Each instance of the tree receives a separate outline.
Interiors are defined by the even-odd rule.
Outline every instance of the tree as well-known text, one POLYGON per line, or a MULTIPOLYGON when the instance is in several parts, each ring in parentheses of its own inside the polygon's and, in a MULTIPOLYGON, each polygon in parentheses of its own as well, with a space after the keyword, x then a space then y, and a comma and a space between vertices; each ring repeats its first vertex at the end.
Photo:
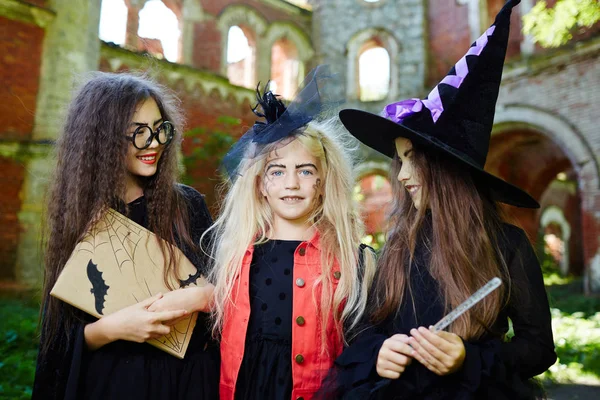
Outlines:
POLYGON ((527 14, 523 16, 523 33, 532 35, 535 42, 540 44, 543 47, 558 47, 567 43, 572 37, 572 33, 575 29, 585 27, 590 28, 600 20, 600 2, 597 0, 558 0, 554 8, 548 8, 546 1, 539 1, 527 14))

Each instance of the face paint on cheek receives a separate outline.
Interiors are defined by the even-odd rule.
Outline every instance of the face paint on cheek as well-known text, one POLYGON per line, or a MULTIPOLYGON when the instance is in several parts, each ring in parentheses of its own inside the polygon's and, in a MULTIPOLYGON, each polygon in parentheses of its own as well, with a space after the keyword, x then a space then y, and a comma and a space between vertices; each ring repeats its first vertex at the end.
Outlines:
POLYGON ((317 178, 315 183, 313 186, 314 191, 315 189, 316 194, 313 199, 312 203, 315 207, 319 205, 322 200, 323 193, 322 195, 321 188, 322 182, 320 178, 317 178))
POLYGON ((317 192, 321 187, 321 179, 319 178, 317 178, 315 184, 314 183, 313 187, 317 192))
POLYGON ((265 175, 263 179, 263 184, 262 182, 264 193, 265 191, 265 197, 271 194, 270 192, 274 185, 274 184, 270 178, 266 175, 265 175))

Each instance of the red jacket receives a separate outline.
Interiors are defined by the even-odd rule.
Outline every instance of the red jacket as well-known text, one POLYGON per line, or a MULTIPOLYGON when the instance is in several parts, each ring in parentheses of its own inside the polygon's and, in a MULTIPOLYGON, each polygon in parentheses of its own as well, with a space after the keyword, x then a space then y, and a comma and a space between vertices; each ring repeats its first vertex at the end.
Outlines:
MULTIPOLYGON (((321 261, 319 236, 317 232, 311 240, 301 243, 294 252, 293 285, 292 366, 292 377, 293 381, 292 400, 306 400, 311 399, 320 386, 334 360, 342 352, 343 344, 337 332, 332 313, 329 317, 327 327, 327 352, 322 352, 321 323, 313 298, 319 299, 321 294, 319 290, 313 291, 314 284, 321 272, 321 261)), ((234 304, 229 303, 226 307, 221 343, 221 360, 220 399, 225 400, 234 400, 235 386, 243 357, 248 323, 250 317, 249 274, 253 251, 252 244, 243 258, 241 272, 236 276, 231 298, 234 304)), ((332 270, 335 291, 340 276, 339 267, 336 261, 332 270)))

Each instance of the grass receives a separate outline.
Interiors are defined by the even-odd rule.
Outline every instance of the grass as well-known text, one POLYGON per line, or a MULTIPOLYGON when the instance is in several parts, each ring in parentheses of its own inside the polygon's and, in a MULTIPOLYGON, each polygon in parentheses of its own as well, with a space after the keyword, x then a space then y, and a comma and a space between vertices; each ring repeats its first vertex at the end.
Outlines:
POLYGON ((547 382, 564 384, 569 383, 600 385, 600 297, 586 297, 582 295, 582 279, 562 278, 554 274, 545 274, 545 280, 551 308, 554 338, 558 359, 557 363, 541 376, 547 382))
POLYGON ((19 399, 29 399, 31 395, 38 344, 37 330, 38 305, 33 302, 13 299, 0 298, 0 320, 2 324, 0 328, 0 353, 2 357, 0 361, 0 398, 19 399))
MULTIPOLYGON (((582 279, 562 278, 552 273, 546 273, 545 278, 552 312, 554 337, 558 359, 557 363, 540 376, 546 384, 563 384, 567 383, 600 385, 600 298, 593 298, 582 296, 582 279)), ((29 399, 31 395, 38 341, 36 330, 38 311, 38 304, 34 301, 0 298, 0 355, 0 398, 21 399, 29 399)))

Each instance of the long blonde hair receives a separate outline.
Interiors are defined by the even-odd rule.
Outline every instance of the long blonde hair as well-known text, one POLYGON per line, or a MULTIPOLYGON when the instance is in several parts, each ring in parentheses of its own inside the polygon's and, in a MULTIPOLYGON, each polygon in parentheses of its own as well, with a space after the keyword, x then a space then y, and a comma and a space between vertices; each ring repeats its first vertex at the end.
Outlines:
MULTIPOLYGON (((353 141, 341 130, 334 119, 322 122, 311 122, 297 132, 295 138, 312 154, 318 159, 323 172, 322 197, 313 211, 310 219, 320 235, 321 247, 321 275, 314 286, 322 288, 320 299, 314 299, 320 314, 324 342, 328 317, 332 312, 340 337, 344 338, 343 326, 349 329, 355 327, 364 312, 368 288, 374 274, 375 263, 373 253, 365 250, 362 275, 358 267, 358 252, 363 229, 353 197, 354 178, 351 157, 353 141), (332 270, 335 259, 339 265, 341 273, 337 288, 333 291, 332 270)), ((291 140, 287 138, 269 145, 255 157, 242 159, 239 169, 240 173, 230 187, 223 201, 220 215, 206 234, 211 234, 214 239, 212 245, 213 264, 210 280, 215 283, 213 315, 214 319, 213 332, 218 337, 222 330, 225 310, 228 304, 233 301, 231 297, 236 277, 241 271, 243 257, 249 246, 266 242, 268 233, 272 230, 272 211, 260 192, 259 184, 269 153, 291 140)))

